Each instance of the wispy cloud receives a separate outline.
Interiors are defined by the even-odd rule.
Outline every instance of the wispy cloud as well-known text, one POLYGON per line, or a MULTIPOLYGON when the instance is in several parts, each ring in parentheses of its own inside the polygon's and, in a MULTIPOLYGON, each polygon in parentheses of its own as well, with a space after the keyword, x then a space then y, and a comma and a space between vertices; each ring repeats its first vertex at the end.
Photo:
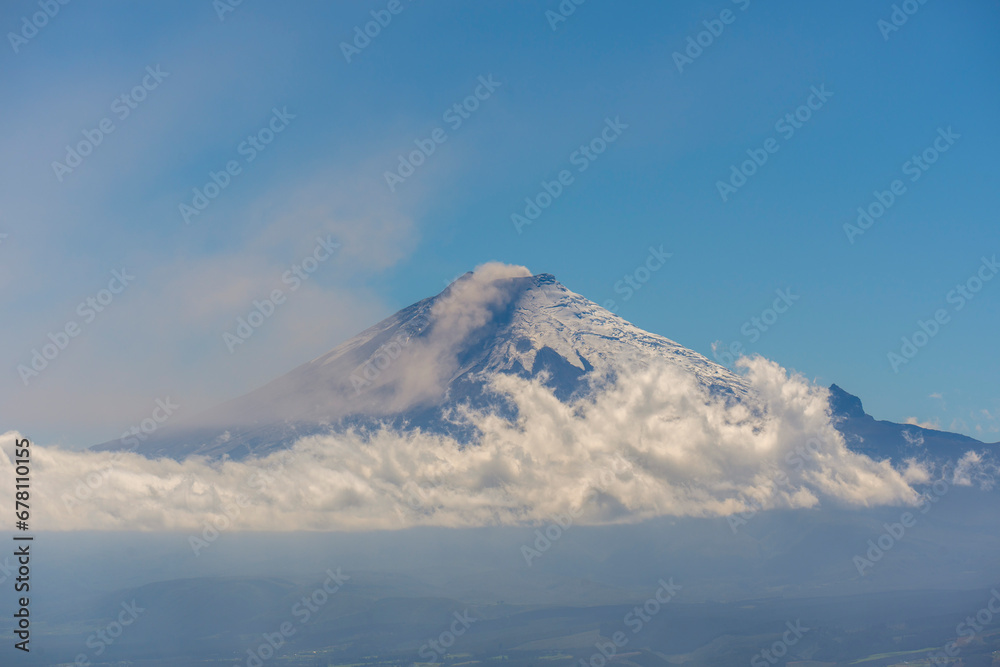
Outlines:
POLYGON ((23 423, 46 423, 48 427, 85 435, 64 445, 80 448, 115 436, 122 426, 148 409, 149 400, 167 392, 179 397, 195 412, 256 387, 334 346, 392 310, 375 292, 348 283, 378 274, 409 256, 416 238, 412 221, 389 201, 368 196, 362 186, 345 174, 327 171, 294 183, 282 184, 261 193, 242 207, 250 231, 214 252, 188 255, 160 254, 150 250, 130 252, 126 263, 136 279, 109 309, 26 388, 15 372, 17 365, 30 363, 31 350, 48 342, 47 333, 58 330, 75 315, 76 304, 102 286, 83 279, 66 285, 67 297, 47 307, 47 314, 7 333, 2 355, 11 381, 0 383, 0 402, 23 423), (275 288, 284 288, 282 274, 314 248, 317 237, 331 238, 340 244, 335 255, 317 270, 235 356, 231 355, 221 336, 235 328, 237 317, 246 317, 256 299, 265 299, 275 288))

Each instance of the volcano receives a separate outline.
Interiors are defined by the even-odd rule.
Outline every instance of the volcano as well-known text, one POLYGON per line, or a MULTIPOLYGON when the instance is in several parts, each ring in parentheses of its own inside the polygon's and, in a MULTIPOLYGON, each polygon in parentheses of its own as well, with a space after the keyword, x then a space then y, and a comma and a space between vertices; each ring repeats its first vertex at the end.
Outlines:
MULTIPOLYGON (((567 289, 551 274, 532 275, 522 267, 488 264, 459 278, 437 295, 412 304, 325 353, 249 393, 153 433, 126 436, 91 448, 106 451, 135 451, 147 457, 181 460, 191 456, 235 460, 262 456, 291 446, 301 437, 350 429, 363 431, 386 427, 443 433, 471 447, 477 441, 477 429, 461 416, 467 410, 487 411, 510 421, 517 420, 517 406, 490 388, 492 378, 505 373, 541 381, 562 402, 586 398, 614 383, 623 370, 663 364, 691 379, 712 396, 730 402, 753 403, 750 388, 744 377, 665 337, 642 330, 595 303, 567 289)), ((834 384, 830 391, 831 418, 851 448, 876 460, 888 458, 898 461, 911 456, 953 461, 970 449, 990 446, 965 436, 876 420, 864 411, 860 400, 834 384)))

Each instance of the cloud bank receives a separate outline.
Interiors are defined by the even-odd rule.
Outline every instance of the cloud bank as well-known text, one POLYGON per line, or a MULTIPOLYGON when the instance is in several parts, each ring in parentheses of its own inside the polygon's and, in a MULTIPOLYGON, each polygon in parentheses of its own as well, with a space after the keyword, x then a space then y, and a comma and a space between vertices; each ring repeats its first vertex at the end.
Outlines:
MULTIPOLYGON (((572 514, 576 523, 630 522, 661 515, 723 516, 755 508, 806 508, 824 504, 859 507, 915 503, 918 493, 910 486, 926 476, 910 466, 905 472, 850 451, 829 420, 826 391, 762 358, 743 361, 755 400, 748 405, 713 398, 692 379, 667 367, 634 369, 591 400, 562 404, 540 381, 499 375, 492 388, 508 395, 521 409, 518 423, 469 411, 459 417, 473 421, 484 433, 479 445, 464 447, 449 437, 385 429, 365 437, 352 433, 303 438, 288 450, 250 461, 150 460, 134 454, 75 452, 33 445, 32 518, 35 529, 172 530, 200 532, 209 524, 236 530, 359 530, 400 528, 418 525, 463 526, 533 524, 572 514)), ((16 433, 1 435, 0 478, 13 478, 12 447, 16 433)))

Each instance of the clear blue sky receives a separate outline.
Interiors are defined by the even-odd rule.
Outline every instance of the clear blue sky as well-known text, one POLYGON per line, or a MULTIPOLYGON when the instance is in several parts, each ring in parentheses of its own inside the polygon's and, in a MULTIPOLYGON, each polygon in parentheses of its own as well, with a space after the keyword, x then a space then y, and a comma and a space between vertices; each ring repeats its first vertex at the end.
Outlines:
POLYGON ((341 47, 391 2, 271 3, 248 0, 222 15, 214 2, 69 2, 35 32, 22 23, 41 10, 36 2, 15 0, 0 7, 0 92, 0 234, 0 429, 18 428, 45 441, 77 447, 112 438, 149 415, 164 396, 191 412, 247 391, 315 356, 405 305, 437 292, 453 277, 491 259, 525 265, 600 303, 612 298, 621 316, 712 357, 713 342, 738 343, 824 384, 835 382, 862 397, 869 412, 894 422, 913 418, 992 441, 1000 440, 1000 356, 994 347, 1000 322, 1000 279, 989 282, 959 310, 947 293, 979 272, 982 258, 1000 253, 998 172, 1000 101, 1000 2, 931 0, 890 33, 892 2, 810 3, 754 0, 662 3, 589 0, 551 27, 559 2, 437 2, 401 0, 388 25, 347 60, 341 47), (288 297, 253 335, 231 353, 222 336, 276 287, 288 297), (510 219, 564 169, 573 178, 553 203, 519 234, 510 219), (17 369, 71 321, 80 331, 26 387, 17 369), (898 178, 906 189, 880 218, 851 244, 844 228, 898 178), (948 322, 896 373, 886 357, 943 308, 948 322), (317 235, 342 244, 293 294, 281 274, 315 251, 317 235), (232 160, 239 171, 188 225, 178 209, 232 160), (392 191, 384 174, 437 129, 444 141, 392 191), (661 246, 673 256, 629 298, 614 286, 661 246), (123 266, 136 277, 90 322, 77 305, 101 292, 123 266), (768 160, 723 202, 718 186, 750 150, 768 160), (113 128, 70 173, 54 165, 107 118, 113 128), (916 179, 903 165, 950 129, 948 149, 916 179), (782 288, 799 297, 756 341, 751 318, 765 314, 782 288), (726 9, 721 32, 679 71, 676 56, 726 9), (619 123, 612 142, 592 162, 573 152, 600 136, 608 118, 619 123), (240 143, 270 125, 281 130, 260 150, 240 143), (776 122, 811 101, 808 120, 776 127, 776 122), (474 111, 445 113, 478 90, 474 111))

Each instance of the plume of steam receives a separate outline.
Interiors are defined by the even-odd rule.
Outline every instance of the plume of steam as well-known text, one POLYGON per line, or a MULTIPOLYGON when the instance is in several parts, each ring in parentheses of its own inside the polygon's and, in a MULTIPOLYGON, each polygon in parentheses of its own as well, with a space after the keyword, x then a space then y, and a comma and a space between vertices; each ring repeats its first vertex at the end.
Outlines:
POLYGON ((430 335, 419 339, 406 351, 407 363, 396 366, 396 372, 386 375, 384 384, 391 384, 393 389, 388 404, 389 411, 402 411, 441 396, 460 365, 455 353, 472 333, 487 324, 493 317, 493 310, 502 306, 513 296, 502 279, 531 276, 530 271, 525 267, 492 262, 478 266, 475 271, 456 280, 435 302, 430 313, 430 335))

